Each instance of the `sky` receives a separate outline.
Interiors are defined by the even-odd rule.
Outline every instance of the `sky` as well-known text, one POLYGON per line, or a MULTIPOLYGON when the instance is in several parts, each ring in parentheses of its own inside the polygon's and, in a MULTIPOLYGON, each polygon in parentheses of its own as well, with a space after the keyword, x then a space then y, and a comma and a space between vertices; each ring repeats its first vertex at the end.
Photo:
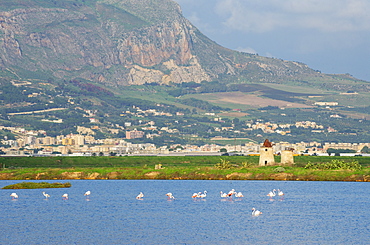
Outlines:
POLYGON ((365 0, 174 0, 180 4, 184 16, 204 34, 214 41, 222 46, 235 50, 258 54, 262 56, 271 57, 292 61, 298 61, 306 64, 312 69, 331 74, 341 74, 348 73, 359 79, 370 81, 370 0, 365 0))

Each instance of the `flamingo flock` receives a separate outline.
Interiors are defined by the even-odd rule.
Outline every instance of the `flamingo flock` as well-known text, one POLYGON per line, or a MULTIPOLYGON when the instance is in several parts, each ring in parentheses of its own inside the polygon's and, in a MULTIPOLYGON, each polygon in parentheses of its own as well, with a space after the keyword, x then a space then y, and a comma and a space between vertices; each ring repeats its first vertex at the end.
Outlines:
POLYGON ((276 189, 274 189, 268 193, 267 196, 271 198, 275 197, 277 195, 281 197, 284 196, 284 192, 279 189, 278 189, 276 194, 276 189))
MULTIPOLYGON (((234 188, 227 193, 222 192, 224 191, 220 191, 220 197, 223 198, 232 198, 233 195, 239 198, 245 196, 241 193, 243 192, 236 192, 234 188)), ((202 192, 197 192, 193 193, 192 197, 193 199, 202 198, 206 198, 207 194, 207 191, 202 192)), ((258 216, 262 214, 262 212, 254 208, 252 208, 252 216, 258 216)), ((272 197, 276 195, 276 189, 274 189, 268 193, 267 196, 272 197)), ((167 196, 169 200, 171 199, 175 199, 175 198, 171 192, 170 192, 165 195, 167 196)), ((144 195, 141 191, 140 194, 135 198, 138 199, 142 199, 142 198, 144 195)), ((279 188, 277 194, 280 196, 284 195, 284 194, 279 188)))
MULTIPOLYGON (((18 194, 16 193, 11 193, 10 196, 12 200, 17 199, 18 199, 18 194)), ((51 197, 48 193, 47 193, 43 191, 42 193, 46 200, 47 199, 51 197)), ((65 194, 62 195, 62 199, 64 200, 68 200, 69 196, 66 192, 65 194)), ((88 191, 83 195, 87 197, 92 193, 89 191, 88 191)))
POLYGON ((225 193, 221 191, 220 192, 220 197, 223 198, 232 198, 233 194, 236 197, 241 198, 239 197, 243 197, 245 196, 241 193, 243 192, 236 192, 235 189, 230 190, 228 193, 225 193))
MULTIPOLYGON (((224 193, 223 191, 220 191, 220 197, 223 198, 232 198, 232 196, 234 196, 238 198, 244 197, 244 195, 240 192, 236 192, 235 189, 231 189, 228 193, 224 193)), ((283 191, 279 189, 274 189, 267 194, 268 198, 272 198, 277 195, 281 197, 285 195, 283 191)), ((205 199, 207 196, 207 192, 206 190, 203 192, 197 192, 193 193, 192 198, 195 199, 205 199)), ((254 208, 252 208, 252 216, 258 216, 262 214, 262 212, 254 208)), ((170 192, 166 193, 168 194, 165 194, 169 200, 175 199, 174 195, 170 192)), ((12 200, 18 199, 18 194, 16 193, 11 193, 10 196, 12 200)), ((136 197, 136 199, 138 199, 142 200, 144 196, 143 192, 140 192, 136 197)), ((63 200, 68 200, 69 196, 66 192, 65 194, 61 195, 63 200)), ((43 191, 42 193, 45 198, 46 199, 51 198, 49 194, 43 191)), ((86 191, 83 195, 87 198, 91 195, 91 191, 86 191)))
POLYGON ((193 193, 192 197, 193 199, 200 198, 206 198, 207 194, 207 191, 205 191, 202 193, 203 192, 193 193))

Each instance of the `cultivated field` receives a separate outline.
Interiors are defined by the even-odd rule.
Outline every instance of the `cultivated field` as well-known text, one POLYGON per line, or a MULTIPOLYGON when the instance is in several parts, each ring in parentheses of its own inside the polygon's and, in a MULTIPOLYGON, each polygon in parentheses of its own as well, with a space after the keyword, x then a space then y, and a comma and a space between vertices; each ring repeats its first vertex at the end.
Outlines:
MULTIPOLYGON (((206 100, 215 104, 219 104, 220 102, 223 104, 230 104, 228 103, 235 104, 246 105, 252 108, 257 108, 269 106, 275 106, 289 108, 308 108, 313 106, 302 104, 304 103, 298 103, 290 102, 279 100, 269 98, 265 98, 257 95, 239 92, 227 92, 221 93, 214 94, 211 98, 206 100)), ((205 96, 201 98, 206 99, 205 96)))

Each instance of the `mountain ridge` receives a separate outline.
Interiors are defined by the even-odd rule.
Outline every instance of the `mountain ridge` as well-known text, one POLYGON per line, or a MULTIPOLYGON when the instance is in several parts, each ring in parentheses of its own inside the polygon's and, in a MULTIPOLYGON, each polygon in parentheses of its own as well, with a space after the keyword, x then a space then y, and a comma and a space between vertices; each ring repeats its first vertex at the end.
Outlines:
MULTIPOLYGON (((41 73, 52 79, 68 79, 81 78, 111 86, 135 85, 155 82, 165 84, 174 83, 212 81, 217 80, 228 83, 266 83, 281 83, 289 81, 320 86, 323 80, 334 82, 341 80, 351 84, 346 89, 354 87, 359 80, 347 75, 329 75, 313 70, 303 63, 271 58, 230 50, 219 45, 205 36, 182 15, 180 5, 171 0, 147 0, 143 1, 131 0, 100 0, 91 1, 73 0, 60 2, 41 0, 37 1, 25 0, 14 2, 7 0, 0 3, 0 67, 5 75, 9 75, 9 69, 27 80, 27 73, 41 73)), ((370 86, 365 83, 362 88, 368 90, 370 86)))

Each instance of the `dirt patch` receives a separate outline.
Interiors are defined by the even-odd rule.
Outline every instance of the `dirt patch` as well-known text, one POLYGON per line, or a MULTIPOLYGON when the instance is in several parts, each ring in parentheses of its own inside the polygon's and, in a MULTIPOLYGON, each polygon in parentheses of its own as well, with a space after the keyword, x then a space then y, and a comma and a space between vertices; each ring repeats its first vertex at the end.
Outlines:
POLYGON ((221 113, 218 115, 223 116, 234 117, 238 118, 239 117, 243 117, 249 115, 248 113, 236 112, 224 112, 226 113, 221 113))
POLYGON ((145 174, 146 177, 151 179, 155 179, 155 178, 162 173, 156 171, 154 172, 150 172, 145 174))
POLYGON ((290 180, 294 179, 294 177, 293 179, 294 175, 290 173, 277 173, 279 174, 274 174, 270 175, 271 179, 278 180, 290 180))
POLYGON ((224 102, 236 104, 247 105, 257 108, 262 107, 271 106, 275 106, 287 108, 302 108, 313 107, 305 104, 295 103, 284 101, 266 98, 262 98, 256 95, 253 95, 240 92, 227 92, 225 93, 220 93, 216 95, 214 95, 218 97, 216 99, 208 100, 215 103, 222 101, 223 102, 224 102))
POLYGON ((117 177, 118 177, 120 173, 116 172, 111 172, 107 174, 107 178, 110 179, 117 179, 117 177))
POLYGON ((251 178, 253 174, 251 173, 240 173, 234 172, 236 173, 233 173, 226 175, 226 178, 229 179, 243 179, 241 180, 251 179, 251 178))

